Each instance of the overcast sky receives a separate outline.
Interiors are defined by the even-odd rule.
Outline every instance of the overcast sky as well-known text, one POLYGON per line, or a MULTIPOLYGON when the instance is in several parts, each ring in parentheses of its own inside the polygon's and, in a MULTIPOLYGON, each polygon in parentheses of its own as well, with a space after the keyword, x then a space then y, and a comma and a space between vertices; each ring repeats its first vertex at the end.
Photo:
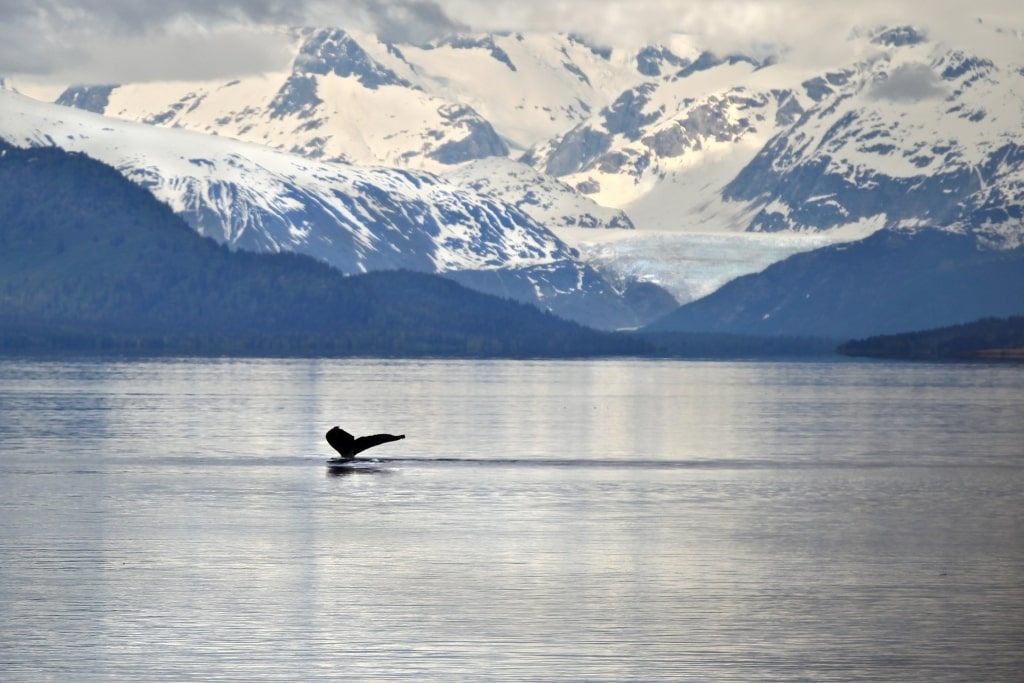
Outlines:
POLYGON ((723 50, 740 50, 766 44, 797 45, 810 56, 838 49, 851 27, 913 23, 940 37, 957 37, 976 29, 979 20, 1014 29, 1024 28, 1024 2, 1018 0, 235 0, 0 0, 0 75, 65 82, 109 83, 172 78, 229 77, 284 65, 287 57, 279 26, 328 25, 377 31, 384 38, 398 42, 420 41, 457 31, 572 31, 609 44, 640 44, 662 40, 670 30, 703 35, 723 50))

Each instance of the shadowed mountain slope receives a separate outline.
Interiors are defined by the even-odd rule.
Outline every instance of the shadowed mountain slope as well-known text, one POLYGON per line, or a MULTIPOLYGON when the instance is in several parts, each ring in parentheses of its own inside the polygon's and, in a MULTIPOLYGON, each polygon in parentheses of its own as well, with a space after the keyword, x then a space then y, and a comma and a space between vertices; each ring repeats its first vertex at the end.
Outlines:
POLYGON ((87 157, 50 148, 24 150, 0 143, 0 343, 8 350, 140 350, 163 353, 492 356, 549 356, 633 353, 644 347, 638 340, 591 330, 543 313, 530 306, 477 293, 438 276, 402 271, 388 271, 349 277, 307 257, 288 254, 269 255, 235 252, 195 233, 167 207, 113 169, 87 157))

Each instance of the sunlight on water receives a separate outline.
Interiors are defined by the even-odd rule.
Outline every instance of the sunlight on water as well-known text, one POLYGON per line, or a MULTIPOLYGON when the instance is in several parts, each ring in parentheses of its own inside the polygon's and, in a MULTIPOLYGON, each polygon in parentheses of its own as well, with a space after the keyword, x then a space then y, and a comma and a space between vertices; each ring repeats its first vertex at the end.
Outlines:
POLYGON ((1024 635, 1024 373, 1016 366, 835 363, 229 361, 114 362, 0 362, 0 670, 4 681, 181 680, 911 681, 1020 681, 1024 635), (328 473, 323 432, 336 423, 355 433, 405 432, 408 440, 377 447, 365 469, 328 473))

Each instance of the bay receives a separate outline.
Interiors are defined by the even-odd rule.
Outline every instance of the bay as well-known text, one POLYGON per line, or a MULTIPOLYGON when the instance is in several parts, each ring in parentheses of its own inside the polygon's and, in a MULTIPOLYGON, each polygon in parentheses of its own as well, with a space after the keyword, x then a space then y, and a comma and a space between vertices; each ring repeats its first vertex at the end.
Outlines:
POLYGON ((1024 370, 1014 365, 845 362, 520 361, 188 360, 140 361, 0 361, 0 669, 4 681, 204 680, 887 681, 1019 681, 1024 666, 1024 370), (354 433, 405 432, 407 440, 377 447, 370 468, 334 476, 323 465, 331 453, 322 435, 335 423, 354 433))

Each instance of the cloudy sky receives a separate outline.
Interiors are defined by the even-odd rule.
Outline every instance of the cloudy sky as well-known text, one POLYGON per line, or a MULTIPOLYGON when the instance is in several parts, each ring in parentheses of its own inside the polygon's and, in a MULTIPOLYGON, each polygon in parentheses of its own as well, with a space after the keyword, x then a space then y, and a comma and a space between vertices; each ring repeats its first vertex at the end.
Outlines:
POLYGON ((109 83, 172 78, 231 77, 283 65, 287 56, 280 26, 328 25, 377 31, 384 38, 398 42, 421 41, 456 31, 563 31, 580 33, 607 44, 641 44, 660 40, 671 30, 703 35, 723 50, 746 49, 766 44, 798 45, 809 54, 836 49, 852 27, 911 23, 926 28, 934 36, 960 37, 982 22, 1014 29, 1024 28, 1024 3, 1015 0, 681 0, 0 0, 0 76, 45 82, 109 83))

